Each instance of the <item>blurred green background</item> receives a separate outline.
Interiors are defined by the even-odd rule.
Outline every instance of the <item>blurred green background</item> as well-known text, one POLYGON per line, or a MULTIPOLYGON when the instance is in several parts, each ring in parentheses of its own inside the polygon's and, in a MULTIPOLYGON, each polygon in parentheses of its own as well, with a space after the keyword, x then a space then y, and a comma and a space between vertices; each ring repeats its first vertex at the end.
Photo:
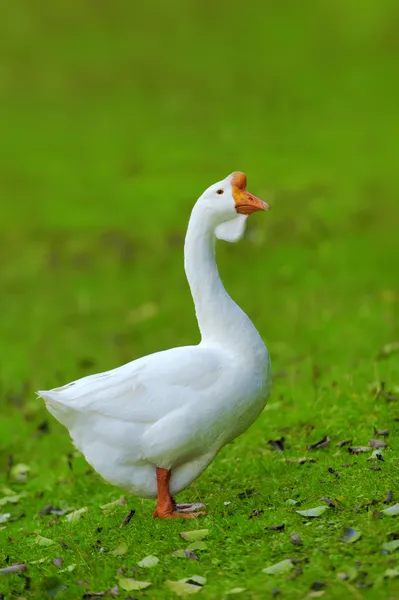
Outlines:
POLYGON ((398 337, 398 221, 399 53, 397 2, 266 2, 228 3, 202 2, 139 3, 95 1, 23 2, 17 0, 3 7, 0 21, 1 67, 1 160, 0 317, 2 398, 29 398, 33 389, 57 385, 91 371, 109 368, 148 352, 198 340, 191 302, 182 267, 182 243, 191 206, 207 186, 237 169, 247 172, 250 190, 271 202, 274 210, 264 218, 253 216, 246 240, 234 247, 220 244, 218 259, 227 288, 253 319, 268 343, 276 369, 303 353, 342 367, 375 355, 380 345, 398 337))
POLYGON ((398 220, 399 54, 397 2, 235 2, 147 3, 94 1, 28 2, 16 0, 1 8, 0 31, 1 140, 0 337, 2 396, 30 398, 33 390, 62 383, 96 369, 101 370, 161 348, 197 341, 198 335, 182 265, 183 237, 192 204, 207 186, 237 169, 247 172, 250 190, 271 202, 274 210, 264 218, 253 216, 247 238, 237 246, 219 244, 218 259, 227 288, 255 321, 269 346, 276 369, 303 353, 329 365, 336 363, 346 369, 353 361, 373 357, 380 345, 398 337, 398 220))
MULTIPOLYGON (((327 467, 348 459, 336 456, 335 441, 350 437, 365 445, 375 425, 391 429, 390 444, 397 447, 399 370, 397 354, 375 361, 382 346, 399 340, 399 204, 399 10, 397 1, 350 0, 213 2, 206 0, 143 3, 100 0, 14 0, 0 5, 0 416, 0 481, 5 484, 8 456, 31 467, 23 524, 7 525, 19 544, 4 546, 14 560, 26 559, 31 549, 29 535, 37 526, 37 513, 46 502, 96 506, 116 497, 117 490, 67 470, 71 447, 67 432, 48 415, 33 391, 54 387, 93 372, 105 370, 151 352, 200 340, 183 268, 183 240, 192 205, 205 188, 237 169, 248 175, 248 190, 271 203, 271 213, 251 216, 246 238, 237 245, 218 243, 217 258, 228 291, 251 317, 269 347, 276 378, 269 406, 249 434, 226 448, 185 497, 197 492, 211 502, 211 512, 229 528, 235 517, 221 515, 221 500, 254 484, 282 517, 267 512, 264 519, 287 518, 286 498, 296 490, 310 503, 320 503, 321 493, 349 497, 342 523, 358 518, 350 512, 361 497, 373 498, 394 486, 398 463, 391 445, 382 473, 369 471, 366 459, 340 479, 330 478, 321 492, 327 467), (266 440, 284 434, 289 452, 298 458, 303 452, 314 422, 313 441, 328 433, 334 442, 310 472, 274 459, 266 440), (376 394, 383 380, 392 396, 376 394), (51 432, 38 431, 46 419, 51 432)), ((248 547, 238 541, 226 563, 241 551, 232 572, 252 576, 249 545, 256 544, 257 568, 290 552, 290 541, 264 544, 264 524, 248 520, 245 507, 236 508, 248 547)), ((303 592, 315 577, 325 577, 324 556, 331 556, 333 570, 340 567, 342 549, 330 552, 331 535, 339 546, 338 519, 335 528, 315 544, 325 545, 325 554, 318 557, 320 571, 308 573, 303 592)), ((156 552, 161 524, 148 520, 153 505, 142 508, 132 499, 141 516, 131 526, 151 531, 145 551, 156 552)), ((368 536, 362 551, 373 552, 385 539, 381 521, 372 522, 362 512, 360 525, 368 536)), ((68 535, 68 524, 60 524, 48 535, 68 535)), ((95 576, 111 586, 100 561, 95 576)), ((120 530, 117 518, 106 537, 120 530)), ((94 514, 90 532, 93 537, 98 516, 94 514)), ((210 558, 203 568, 214 570, 210 558)))

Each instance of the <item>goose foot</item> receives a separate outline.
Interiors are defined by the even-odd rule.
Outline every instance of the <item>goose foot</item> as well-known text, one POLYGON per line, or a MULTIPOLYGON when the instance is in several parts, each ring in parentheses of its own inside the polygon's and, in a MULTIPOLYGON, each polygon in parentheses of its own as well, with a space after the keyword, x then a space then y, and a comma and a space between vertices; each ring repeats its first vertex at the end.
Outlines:
POLYGON ((179 518, 189 519, 198 517, 207 514, 203 511, 197 511, 197 509, 202 507, 205 505, 199 503, 193 504, 175 504, 170 494, 169 488, 170 472, 169 470, 161 468, 157 468, 156 471, 158 496, 156 509, 153 514, 154 518, 168 519, 179 518))

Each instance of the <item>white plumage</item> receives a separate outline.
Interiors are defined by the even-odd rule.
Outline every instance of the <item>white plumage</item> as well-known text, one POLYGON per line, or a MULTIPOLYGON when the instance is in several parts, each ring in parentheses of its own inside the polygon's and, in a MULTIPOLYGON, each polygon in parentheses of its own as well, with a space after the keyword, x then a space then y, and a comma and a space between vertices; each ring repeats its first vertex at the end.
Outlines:
POLYGON ((202 338, 199 345, 175 348, 143 357, 113 370, 89 376, 52 390, 39 392, 51 414, 68 429, 74 443, 94 469, 107 481, 123 488, 132 494, 147 497, 157 497, 156 468, 170 470, 170 494, 175 494, 184 489, 201 474, 224 445, 245 431, 261 412, 269 395, 270 381, 270 361, 265 345, 250 320, 228 295, 219 277, 214 256, 215 236, 233 242, 242 236, 248 214, 257 210, 267 210, 268 206, 247 192, 245 174, 233 173, 224 180, 208 188, 193 207, 185 243, 185 268, 193 297, 202 338))

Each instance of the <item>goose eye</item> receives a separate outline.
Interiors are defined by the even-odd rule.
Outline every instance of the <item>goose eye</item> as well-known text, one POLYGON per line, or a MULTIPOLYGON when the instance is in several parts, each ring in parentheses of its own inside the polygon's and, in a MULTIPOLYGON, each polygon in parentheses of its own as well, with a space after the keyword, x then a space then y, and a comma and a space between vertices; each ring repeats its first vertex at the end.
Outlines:
POLYGON ((225 192, 224 191, 223 189, 219 189, 215 192, 219 195, 221 195, 225 192))

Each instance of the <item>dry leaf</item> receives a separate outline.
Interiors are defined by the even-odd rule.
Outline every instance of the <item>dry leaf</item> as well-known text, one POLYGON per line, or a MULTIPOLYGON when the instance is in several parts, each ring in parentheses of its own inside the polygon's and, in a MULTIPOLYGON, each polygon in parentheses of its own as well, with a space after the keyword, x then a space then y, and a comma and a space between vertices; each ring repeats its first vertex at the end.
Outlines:
POLYGON ((343 541, 347 543, 353 543, 360 539, 361 535, 362 535, 361 532, 349 527, 344 530, 342 537, 343 541))
POLYGON ((6 567, 0 569, 0 574, 4 574, 2 575, 13 573, 19 573, 23 572, 27 570, 27 565, 23 562, 16 562, 18 563, 13 563, 13 564, 6 567))
POLYGON ((116 556, 122 556, 128 553, 128 545, 125 541, 121 541, 118 545, 114 550, 110 552, 111 555, 116 556))
POLYGON ((119 585, 123 590, 128 591, 135 591, 145 589, 152 585, 152 582, 140 581, 129 578, 119 578, 119 585))
POLYGON ((195 594, 201 591, 202 587, 198 585, 194 584, 190 584, 185 582, 180 581, 176 581, 166 580, 163 584, 173 591, 179 596, 183 596, 195 594))
POLYGON ((202 540, 206 537, 207 537, 209 533, 209 529, 201 529, 199 530, 194 530, 183 532, 180 533, 180 536, 184 539, 188 541, 197 541, 202 540))
POLYGON ((154 566, 159 563, 159 558, 156 557, 151 555, 147 556, 137 563, 139 567, 146 568, 150 568, 154 566))
POLYGON ((0 524, 2 524, 6 522, 11 516, 11 513, 2 513, 4 514, 0 514, 0 524))
POLYGON ((315 443, 311 444, 306 447, 308 451, 311 451, 325 448, 325 447, 329 446, 330 442, 331 441, 329 436, 324 436, 322 439, 315 443))
POLYGON ((351 444, 353 440, 351 439, 346 439, 348 440, 343 440, 338 442, 336 445, 338 447, 343 447, 351 444))
POLYGON ((179 549, 175 551, 174 550, 173 555, 180 558, 187 558, 197 560, 199 560, 199 557, 192 551, 188 549, 184 550, 185 549, 179 549))
POLYGON ((284 451, 284 446, 285 438, 283 437, 279 438, 281 439, 273 440, 269 440, 268 443, 273 449, 281 453, 285 452, 284 451))
POLYGON ((382 545, 382 548, 388 551, 388 552, 392 552, 399 548, 399 539, 398 539, 387 542, 382 545))
POLYGON ((128 502, 127 501, 126 497, 122 496, 122 497, 114 501, 108 503, 101 506, 100 507, 101 510, 105 510, 106 511, 115 507, 116 506, 120 505, 124 505, 128 502))
POLYGON ((11 467, 9 475, 10 479, 21 483, 26 482, 27 479, 31 469, 28 465, 21 463, 20 463, 11 467))
POLYGON ((348 452, 351 454, 357 454, 369 452, 369 447, 367 446, 353 446, 348 448, 348 452))
POLYGON ((59 568, 61 567, 63 563, 63 559, 61 557, 57 557, 52 560, 52 563, 59 568))
POLYGON ((262 569, 262 572, 268 574, 279 574, 288 572, 294 567, 293 563, 291 559, 286 559, 284 560, 279 562, 266 568, 262 569))
POLYGON ((399 515, 399 503, 396 504, 381 511, 382 514, 390 516, 395 516, 399 515))
POLYGON ((87 507, 84 507, 69 513, 69 514, 66 515, 65 520, 69 522, 73 522, 78 520, 86 513, 88 509, 87 507))
POLYGON ((187 546, 187 550, 193 551, 194 550, 200 551, 203 550, 207 550, 207 543, 203 541, 197 541, 192 543, 187 546))
POLYGON ((370 439, 368 443, 370 447, 377 449, 378 448, 383 448, 387 447, 387 442, 385 442, 381 440, 374 439, 370 439))
POLYGON ((34 541, 34 543, 40 546, 48 546, 54 544, 55 542, 54 540, 44 537, 40 535, 37 535, 34 541))
POLYGON ((328 508, 327 506, 319 506, 314 508, 305 510, 296 510, 295 512, 307 518, 313 518, 321 516, 328 508))
POLYGON ((135 510, 133 509, 131 510, 130 510, 128 514, 127 514, 123 520, 121 527, 122 528, 126 526, 130 521, 134 515, 135 514, 135 510))

